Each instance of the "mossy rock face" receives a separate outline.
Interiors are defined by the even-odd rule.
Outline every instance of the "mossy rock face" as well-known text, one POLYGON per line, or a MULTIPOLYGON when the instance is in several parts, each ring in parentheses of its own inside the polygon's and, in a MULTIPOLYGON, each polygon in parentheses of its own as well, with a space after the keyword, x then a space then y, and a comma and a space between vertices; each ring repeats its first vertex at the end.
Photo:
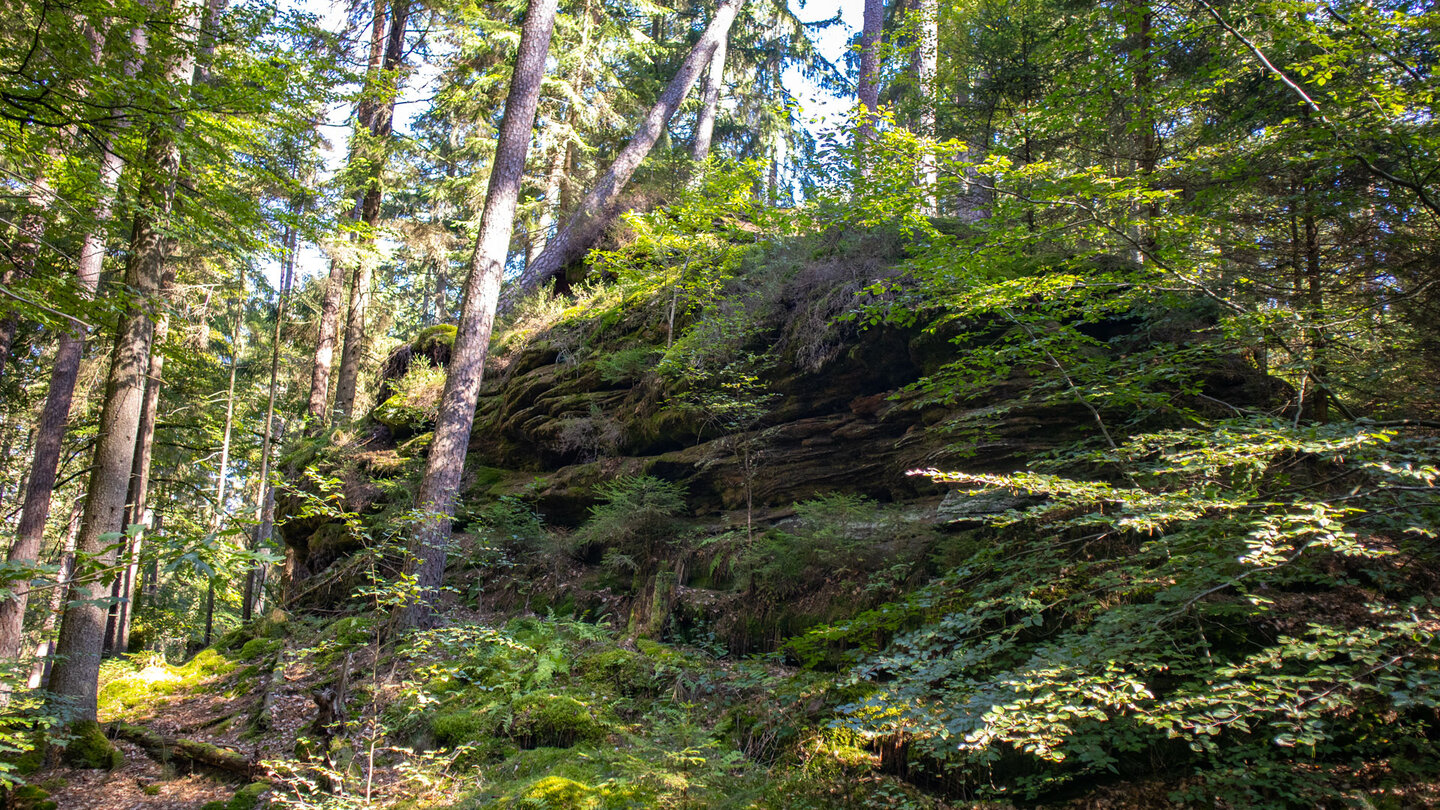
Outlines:
POLYGON ((411 458, 419 456, 427 452, 433 443, 434 437, 433 431, 427 431, 402 442, 396 449, 397 454, 404 458, 411 458))
POLYGON ((543 693, 533 693, 516 700, 510 734, 524 748, 549 747, 569 747, 581 742, 599 742, 608 736, 610 727, 598 718, 590 707, 572 696, 543 693))
POLYGON ((62 758, 65 763, 74 767, 96 769, 116 770, 124 764, 124 756, 106 736, 98 723, 94 721, 80 721, 69 729, 74 738, 65 746, 62 758))
POLYGON ((345 645, 363 644, 369 642, 372 636, 375 620, 375 616, 352 616, 339 619, 330 626, 327 635, 338 643, 345 645))
POLYGON ((424 410, 411 405, 407 396, 402 393, 390 397, 374 408, 370 415, 376 422, 391 428, 399 428, 403 427, 416 428, 429 424, 431 420, 424 410))

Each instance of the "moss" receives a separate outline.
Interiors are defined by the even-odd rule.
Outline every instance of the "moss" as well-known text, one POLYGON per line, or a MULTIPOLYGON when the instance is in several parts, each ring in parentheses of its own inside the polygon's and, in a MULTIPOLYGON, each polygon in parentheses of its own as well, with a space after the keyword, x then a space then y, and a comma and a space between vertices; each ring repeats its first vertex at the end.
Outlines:
POLYGON ((283 646, 283 641, 276 639, 255 638, 245 643, 239 651, 238 656, 240 660, 249 661, 270 656, 283 646))
POLYGON ((427 431, 405 441, 397 447, 396 452, 401 456, 407 458, 415 457, 427 451, 433 442, 434 436, 433 431, 427 431))
POLYGON ((343 645, 354 645, 368 643, 371 639, 375 620, 375 616, 352 616, 339 619, 330 626, 326 634, 335 641, 343 645))
POLYGON ((266 630, 263 634, 267 637, 276 638, 288 636, 290 619, 289 615, 278 607, 270 611, 264 618, 266 630))
POLYGON ((595 742, 605 739, 611 730, 608 724, 600 720, 589 706, 572 696, 546 693, 533 693, 516 700, 510 734, 524 747, 569 747, 580 742, 595 742))
POLYGON ((267 782, 255 782, 246 786, 237 792, 225 806, 225 810, 256 810, 269 804, 261 798, 272 788, 267 782))
POLYGON ((515 806, 540 810, 581 810, 593 806, 592 796, 596 791, 586 784, 560 776, 548 776, 534 782, 522 791, 516 798, 515 806))
POLYGON ((216 649, 227 652, 233 651, 241 648, 254 637, 252 628, 245 626, 230 629, 211 645, 216 649))
POLYGON ((625 695, 635 696, 650 693, 654 688, 655 672, 653 663, 642 654, 621 648, 614 648, 586 656, 579 661, 578 668, 584 679, 591 682, 608 686, 625 695))
POLYGON ((440 324, 425 328, 418 333, 412 342, 411 347, 415 353, 429 355, 436 347, 441 346, 453 348, 457 333, 457 327, 449 324, 440 324))
POLYGON ((10 790, 6 807, 12 810, 55 810, 58 806, 56 802, 51 800, 49 792, 37 785, 23 785, 10 790))
POLYGON ((46 750, 49 743, 44 733, 37 732, 15 741, 19 749, 7 752, 0 756, 0 760, 12 765, 12 773, 28 776, 37 772, 44 767, 46 750))
POLYGON ((63 757, 65 763, 75 767, 114 770, 120 768, 124 762, 124 756, 105 735, 99 724, 94 721, 79 721, 70 728, 72 739, 65 745, 63 757))

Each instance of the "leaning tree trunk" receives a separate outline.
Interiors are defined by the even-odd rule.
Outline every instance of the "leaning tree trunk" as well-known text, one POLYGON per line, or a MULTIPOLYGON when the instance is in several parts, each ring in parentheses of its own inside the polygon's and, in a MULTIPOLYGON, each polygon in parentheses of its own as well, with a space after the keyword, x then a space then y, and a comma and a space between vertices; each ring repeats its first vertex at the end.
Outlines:
POLYGON ((702 105, 697 117, 691 155, 692 159, 698 162, 706 159, 711 151, 713 136, 723 81, 723 76, 728 48, 728 37, 722 37, 715 45, 706 73, 702 97, 702 105))
POLYGON ((421 589, 420 599, 396 611, 391 626, 397 630, 418 626, 428 619, 443 578, 451 518, 473 422, 505 262, 514 228, 514 220, 556 13, 557 0, 530 0, 501 124, 476 245, 469 267, 456 338, 431 449, 415 503, 422 518, 414 530, 411 558, 406 563, 407 572, 414 574, 421 589))
POLYGON ((620 212, 621 193, 633 174, 663 134, 669 121, 698 78, 718 43, 726 38, 743 0, 722 0, 714 17, 627 145, 569 218, 556 236, 508 289, 500 305, 502 310, 507 309, 522 297, 557 275, 567 266, 582 258, 620 212))
MULTIPOLYGON (((373 242, 374 229, 379 222, 383 193, 380 176, 389 160, 389 142, 393 129, 395 98, 398 91, 398 73, 403 65, 405 35, 410 5, 409 0, 392 0, 388 41, 378 76, 380 99, 371 113, 369 150, 379 150, 368 156, 368 184, 361 205, 360 219, 365 225, 363 244, 373 242)), ((361 367, 369 337, 367 320, 373 291, 373 263, 363 254, 355 264, 336 392, 336 410, 348 420, 353 414, 361 367)))
POLYGON ((857 86, 857 95, 865 114, 859 133, 859 140, 863 142, 875 138, 874 117, 879 107, 879 51, 883 21, 884 0, 865 0, 860 48, 860 73, 857 86))

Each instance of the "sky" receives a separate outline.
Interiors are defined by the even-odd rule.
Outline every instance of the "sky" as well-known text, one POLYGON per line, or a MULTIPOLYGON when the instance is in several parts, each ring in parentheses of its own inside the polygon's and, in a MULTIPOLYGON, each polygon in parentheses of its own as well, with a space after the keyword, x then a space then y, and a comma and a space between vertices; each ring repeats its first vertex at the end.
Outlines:
MULTIPOLYGON (((822 55, 833 63, 840 63, 849 40, 859 29, 863 8, 859 0, 789 0, 792 9, 800 20, 814 21, 832 18, 839 9, 843 24, 817 32, 816 43, 822 55)), ((786 84, 799 102, 810 129, 815 132, 838 123, 851 104, 850 100, 837 98, 815 87, 797 71, 791 70, 785 76, 786 84)), ((412 120, 424 110, 424 102, 434 94, 435 69, 425 66, 411 77, 398 102, 395 126, 397 134, 409 134, 412 120)), ((324 155, 329 172, 337 171, 344 158, 350 110, 344 105, 332 110, 320 129, 329 146, 324 155)), ((297 256, 297 286, 307 278, 328 273, 329 259, 315 245, 303 245, 297 256)), ((332 0, 298 0, 300 9, 319 15, 329 30, 339 30, 343 25, 345 3, 332 0)), ((265 267, 268 283, 278 288, 279 265, 272 262, 265 267)))

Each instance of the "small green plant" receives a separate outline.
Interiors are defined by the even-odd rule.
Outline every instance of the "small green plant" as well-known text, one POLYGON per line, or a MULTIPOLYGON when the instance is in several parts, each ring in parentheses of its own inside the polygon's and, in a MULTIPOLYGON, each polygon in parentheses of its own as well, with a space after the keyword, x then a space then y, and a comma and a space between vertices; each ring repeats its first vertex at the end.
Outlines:
POLYGON ((678 537, 683 525, 678 518, 685 512, 684 490, 681 485, 651 476, 620 477, 597 487, 596 493, 602 502, 591 509, 591 519, 572 535, 572 541, 576 547, 592 545, 619 551, 637 560, 649 560, 664 546, 678 537))

